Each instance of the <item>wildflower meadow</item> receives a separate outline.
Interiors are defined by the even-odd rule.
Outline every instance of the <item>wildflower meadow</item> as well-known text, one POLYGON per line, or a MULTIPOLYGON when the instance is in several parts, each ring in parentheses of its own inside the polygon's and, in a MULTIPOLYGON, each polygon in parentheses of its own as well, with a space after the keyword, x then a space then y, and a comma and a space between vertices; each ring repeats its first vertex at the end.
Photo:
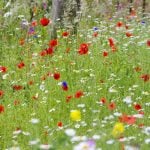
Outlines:
POLYGON ((91 12, 85 13, 79 22, 76 34, 72 34, 68 28, 59 28, 57 31, 57 38, 53 39, 50 38, 50 32, 52 25, 51 15, 40 7, 35 7, 34 14, 34 19, 30 20, 28 6, 19 8, 25 4, 19 3, 18 9, 13 10, 17 5, 10 3, 5 3, 0 0, 0 8, 4 13, 0 11, 0 150, 150 150, 150 144, 150 66, 150 13, 143 17, 141 11, 135 11, 130 14, 125 7, 121 15, 114 13, 111 15, 99 16, 91 12))

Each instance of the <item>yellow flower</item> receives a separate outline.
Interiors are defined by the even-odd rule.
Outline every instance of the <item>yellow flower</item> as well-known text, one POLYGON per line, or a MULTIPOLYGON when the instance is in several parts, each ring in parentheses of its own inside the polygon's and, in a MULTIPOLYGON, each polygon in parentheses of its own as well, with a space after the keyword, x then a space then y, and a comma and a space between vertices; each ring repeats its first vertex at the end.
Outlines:
POLYGON ((70 118, 74 121, 80 121, 81 119, 81 112, 78 110, 72 110, 70 114, 70 118))
POLYGON ((123 123, 118 123, 120 122, 116 123, 113 129, 112 134, 114 136, 118 136, 124 132, 124 127, 123 123))

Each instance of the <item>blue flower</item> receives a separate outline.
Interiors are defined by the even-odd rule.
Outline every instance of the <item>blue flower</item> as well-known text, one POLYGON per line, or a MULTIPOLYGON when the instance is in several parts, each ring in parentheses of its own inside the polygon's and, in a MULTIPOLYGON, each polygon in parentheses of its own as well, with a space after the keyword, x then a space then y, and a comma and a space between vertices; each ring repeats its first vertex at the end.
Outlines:
POLYGON ((99 30, 99 28, 97 27, 93 27, 94 32, 95 31, 99 30))
POLYGON ((67 87, 67 85, 68 87, 67 82, 63 81, 62 84, 63 87, 67 87))
POLYGON ((141 21, 141 24, 145 24, 145 21, 141 21))

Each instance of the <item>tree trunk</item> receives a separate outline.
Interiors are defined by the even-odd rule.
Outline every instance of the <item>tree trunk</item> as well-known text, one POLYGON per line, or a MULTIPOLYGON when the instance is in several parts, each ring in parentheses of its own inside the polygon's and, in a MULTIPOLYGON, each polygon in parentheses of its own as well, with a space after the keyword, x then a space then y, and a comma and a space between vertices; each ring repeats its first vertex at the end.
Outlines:
POLYGON ((119 0, 117 0, 116 5, 116 9, 118 12, 120 5, 120 4, 119 0))
POLYGON ((73 28, 72 31, 73 34, 77 32, 77 28, 78 22, 75 22, 75 18, 77 17, 77 11, 80 11, 81 4, 81 0, 53 0, 52 3, 52 22, 51 37, 52 39, 56 39, 57 37, 57 29, 59 28, 63 28, 66 26, 63 24, 68 24, 70 23, 73 28))
POLYGON ((62 19, 64 12, 64 0, 53 0, 52 3, 52 26, 51 37, 52 39, 56 39, 57 37, 57 28, 63 25, 62 20, 62 19))
POLYGON ((30 5, 29 3, 30 9, 30 20, 31 22, 34 16, 33 8, 34 4, 34 0, 30 0, 30 5))
POLYGON ((133 0, 129 0, 130 4, 128 5, 130 5, 129 8, 129 12, 131 15, 132 10, 132 6, 133 0))
POLYGON ((145 10, 146 4, 146 0, 143 0, 142 13, 143 11, 143 18, 145 15, 145 10))

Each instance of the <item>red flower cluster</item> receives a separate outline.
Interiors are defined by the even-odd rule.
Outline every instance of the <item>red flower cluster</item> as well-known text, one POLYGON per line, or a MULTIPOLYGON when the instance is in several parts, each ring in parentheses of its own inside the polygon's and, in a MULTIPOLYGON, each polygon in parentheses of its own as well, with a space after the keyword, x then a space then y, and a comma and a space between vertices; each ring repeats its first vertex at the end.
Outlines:
POLYGON ((55 52, 54 51, 52 47, 50 47, 40 52, 40 56, 44 56, 51 55, 55 52))
POLYGON ((112 38, 110 38, 108 39, 109 45, 112 49, 113 52, 116 51, 116 47, 114 41, 114 39, 112 38))
POLYGON ((111 47, 115 46, 114 41, 114 39, 112 38, 110 38, 108 39, 109 43, 110 48, 111 47))
POLYGON ((40 20, 40 24, 43 26, 47 26, 49 24, 50 20, 44 17, 40 20))
POLYGON ((123 115, 119 117, 119 121, 130 125, 134 124, 136 122, 136 118, 133 116, 123 115))
POLYGON ((78 53, 81 55, 87 54, 89 49, 88 47, 90 46, 86 43, 82 43, 79 48, 78 53))

